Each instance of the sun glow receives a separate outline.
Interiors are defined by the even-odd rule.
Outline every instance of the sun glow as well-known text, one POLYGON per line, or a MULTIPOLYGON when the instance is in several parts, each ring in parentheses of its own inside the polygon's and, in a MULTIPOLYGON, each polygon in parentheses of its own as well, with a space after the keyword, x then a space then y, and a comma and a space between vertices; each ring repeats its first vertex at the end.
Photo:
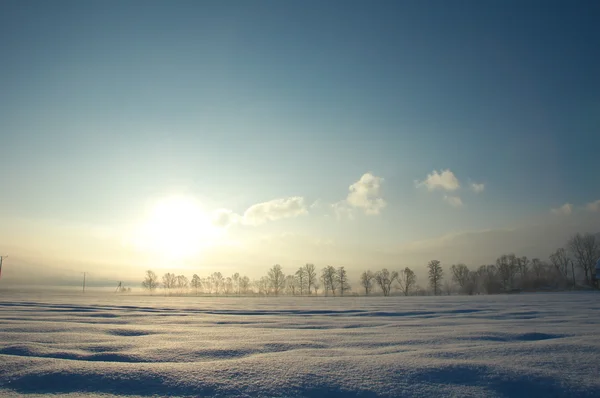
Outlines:
POLYGON ((171 259, 181 259, 195 256, 204 248, 213 244, 215 239, 219 237, 221 229, 213 225, 211 217, 204 211, 199 203, 192 198, 184 197, 170 197, 158 201, 152 206, 145 220, 138 228, 135 240, 136 246, 144 251, 159 254, 171 259))

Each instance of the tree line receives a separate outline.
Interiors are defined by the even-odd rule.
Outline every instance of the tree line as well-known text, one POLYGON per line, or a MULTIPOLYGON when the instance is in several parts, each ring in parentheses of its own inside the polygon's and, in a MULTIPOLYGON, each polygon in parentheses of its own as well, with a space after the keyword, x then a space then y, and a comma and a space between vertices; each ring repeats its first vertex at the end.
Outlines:
MULTIPOLYGON (((451 265, 446 271, 439 260, 430 260, 426 266, 427 275, 426 288, 418 285, 415 272, 409 266, 400 271, 391 271, 385 268, 375 272, 368 270, 362 272, 359 279, 360 293, 366 295, 377 293, 387 297, 393 294, 405 295, 478 294, 495 294, 526 290, 557 290, 578 287, 578 281, 588 286, 593 284, 595 263, 600 256, 600 238, 594 234, 577 234, 569 239, 565 248, 559 248, 550 255, 547 261, 536 258, 530 259, 526 256, 518 256, 513 253, 501 255, 493 264, 488 264, 472 269, 461 263, 451 265)), ((286 275, 279 263, 270 268, 265 276, 254 280, 235 272, 232 276, 225 276, 220 272, 215 272, 204 278, 196 274, 189 280, 186 276, 167 273, 160 278, 151 270, 147 271, 141 286, 152 294, 160 288, 167 294, 223 295, 300 296, 313 296, 317 295, 336 296, 355 295, 345 267, 324 266, 319 273, 314 264, 309 263, 286 275)))

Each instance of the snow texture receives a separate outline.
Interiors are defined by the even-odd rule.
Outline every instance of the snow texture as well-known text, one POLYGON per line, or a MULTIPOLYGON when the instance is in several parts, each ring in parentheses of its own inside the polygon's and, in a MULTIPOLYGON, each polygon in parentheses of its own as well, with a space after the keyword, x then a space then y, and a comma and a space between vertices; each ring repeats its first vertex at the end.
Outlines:
POLYGON ((558 293, 463 297, 227 298, 103 295, 27 295, 3 291, 0 297, 0 396, 14 396, 52 394, 59 396, 220 396, 377 397, 381 396, 408 397, 600 397, 600 295, 595 293, 558 293))

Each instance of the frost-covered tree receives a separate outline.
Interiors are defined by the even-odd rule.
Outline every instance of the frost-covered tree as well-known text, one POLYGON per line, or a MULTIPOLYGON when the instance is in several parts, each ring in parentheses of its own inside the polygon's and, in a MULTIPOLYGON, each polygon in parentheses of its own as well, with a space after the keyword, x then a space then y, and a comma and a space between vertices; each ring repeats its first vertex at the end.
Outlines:
POLYGON ((311 295, 311 288, 314 287, 317 282, 317 275, 316 270, 314 264, 307 263, 304 267, 305 271, 306 284, 307 288, 308 295, 311 295))
POLYGON ((287 275, 285 278, 285 286, 286 294, 294 296, 296 293, 298 281, 295 275, 287 275))
POLYGON ((375 275, 369 270, 368 271, 364 271, 361 275, 360 280, 361 285, 365 290, 365 295, 369 295, 373 287, 375 275))
POLYGON ((239 285, 240 277, 239 273, 234 273, 232 277, 233 285, 233 289, 235 293, 235 294, 239 295, 240 293, 240 287, 239 285))
POLYGON ((332 295, 335 296, 338 285, 337 270, 332 266, 327 266, 322 269, 321 276, 321 280, 323 284, 325 295, 327 295, 331 292, 332 295))
POLYGON ((282 268, 279 264, 275 264, 268 272, 269 285, 272 292, 275 296, 279 295, 285 288, 285 276, 282 270, 282 268))
POLYGON ((434 295, 439 295, 441 288, 441 283, 443 276, 443 270, 441 264, 439 260, 431 260, 428 264, 428 272, 429 282, 432 289, 433 289, 434 295))
POLYGON ((221 292, 223 288, 224 280, 223 275, 219 272, 214 272, 211 276, 211 280, 214 291, 217 296, 221 292))
POLYGON ((171 290, 175 288, 176 286, 177 278, 175 274, 171 273, 167 273, 163 275, 162 280, 162 285, 165 292, 166 293, 170 294, 171 290))
POLYGON ((198 295, 199 290, 201 290, 202 286, 201 279, 197 274, 194 274, 190 283, 195 295, 198 295))
POLYGON ((407 267, 399 273, 398 278, 400 289, 405 296, 408 296, 413 289, 416 283, 416 276, 413 270, 407 267))
POLYGON ((152 294, 159 287, 158 276, 151 270, 147 270, 146 273, 144 281, 142 283, 142 287, 147 290, 152 294))
POLYGON ((391 289, 391 287, 395 280, 397 280, 399 275, 396 271, 391 272, 386 268, 385 268, 375 274, 375 280, 377 284, 381 289, 384 296, 389 296, 391 289))
POLYGON ((240 293, 243 294, 248 294, 250 289, 250 279, 246 276, 244 276, 240 278, 239 283, 240 293))
POLYGON ((336 277, 339 290, 340 294, 340 296, 344 296, 344 294, 351 290, 351 287, 348 281, 348 279, 347 272, 343 266, 342 266, 337 269, 336 277))
POLYGON ((297 281, 297 287, 301 296, 304 294, 305 288, 307 284, 306 271, 304 267, 300 267, 295 273, 297 281))
POLYGON ((595 271, 595 266, 596 262, 600 256, 600 241, 595 235, 588 233, 584 235, 578 233, 571 237, 568 242, 568 247, 574 259, 577 266, 583 270, 586 284, 591 284, 592 275, 595 271))
POLYGON ((469 268, 464 264, 451 265, 452 279, 460 289, 460 291, 464 293, 467 290, 471 280, 471 274, 469 268))
POLYGON ((177 290, 179 294, 183 294, 186 293, 186 292, 189 287, 189 282, 188 278, 183 275, 178 275, 176 278, 176 282, 175 282, 177 290))

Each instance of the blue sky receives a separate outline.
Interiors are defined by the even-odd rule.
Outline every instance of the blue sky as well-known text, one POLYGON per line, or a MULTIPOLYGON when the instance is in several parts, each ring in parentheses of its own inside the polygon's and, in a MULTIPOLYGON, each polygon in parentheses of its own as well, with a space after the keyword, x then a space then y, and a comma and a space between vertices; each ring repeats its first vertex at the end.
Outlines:
POLYGON ((600 140, 600 30, 598 2, 531 1, 527 2, 425 1, 330 2, 62 1, 4 1, 0 15, 0 50, 3 58, 0 77, 0 214, 7 229, 15 220, 117 228, 141 218, 146 201, 176 193, 198 199, 209 212, 222 207, 240 215, 253 205, 281 198, 302 197, 307 208, 318 198, 325 208, 253 228, 231 228, 230 234, 244 237, 292 233, 375 247, 394 245, 459 232, 512 226, 549 213, 568 202, 577 210, 599 199, 597 156, 600 140), (378 194, 387 204, 379 213, 337 220, 329 206, 347 198, 348 188, 366 173, 383 178, 378 194), (460 183, 460 190, 432 190, 414 186, 435 171, 450 170, 460 183), (470 182, 484 184, 483 193, 469 191, 470 182), (443 195, 460 198, 463 206, 453 206, 443 195))

